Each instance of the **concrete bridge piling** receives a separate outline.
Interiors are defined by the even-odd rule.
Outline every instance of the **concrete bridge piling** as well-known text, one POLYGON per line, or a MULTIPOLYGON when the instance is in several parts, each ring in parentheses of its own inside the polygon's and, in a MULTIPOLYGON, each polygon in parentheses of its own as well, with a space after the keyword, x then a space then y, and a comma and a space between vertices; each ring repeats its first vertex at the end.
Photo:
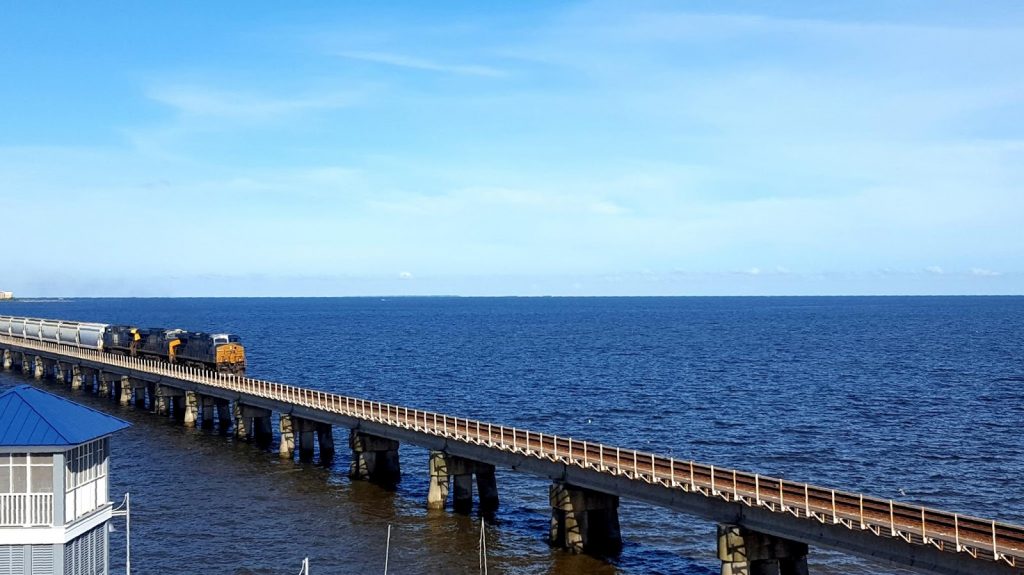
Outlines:
POLYGON ((249 435, 248 419, 244 416, 244 406, 239 402, 235 402, 232 410, 235 423, 234 426, 234 435, 236 439, 247 440, 249 435))
POLYGON ((272 414, 270 410, 261 410, 261 414, 253 416, 253 439, 258 446, 262 447, 266 447, 271 445, 273 441, 272 414))
POLYGON ((315 423, 311 421, 301 418, 294 418, 293 421, 297 433, 296 438, 300 461, 312 461, 314 456, 315 442, 315 423))
POLYGON ((197 402, 201 420, 200 424, 203 429, 211 429, 215 426, 216 414, 216 403, 215 398, 205 395, 197 394, 197 402))
POLYGON ((349 477, 358 480, 368 480, 372 482, 387 486, 396 485, 400 480, 399 443, 394 440, 372 435, 354 429, 350 431, 349 442, 352 453, 352 461, 350 467, 349 477))
POLYGON ((71 386, 72 390, 77 390, 82 389, 85 379, 81 365, 73 364, 71 368, 72 375, 71 386))
POLYGON ((335 454, 335 443, 331 424, 309 420, 289 413, 281 413, 279 423, 280 440, 278 450, 280 458, 291 458, 297 450, 301 462, 310 462, 314 460, 315 447, 319 446, 320 463, 325 465, 331 462, 335 454))
POLYGON ((718 527, 718 556, 722 563, 721 575, 808 575, 807 558, 808 548, 806 544, 764 534, 749 530, 737 525, 721 523, 718 527))
POLYGON ((273 439, 271 418, 272 413, 269 409, 247 405, 237 401, 234 408, 235 424, 235 438, 246 441, 251 440, 261 446, 269 446, 273 439))
POLYGON ((560 547, 576 553, 586 552, 601 555, 613 555, 621 551, 622 543, 618 515, 619 498, 617 496, 578 487, 556 480, 549 488, 549 498, 552 511, 549 541, 553 546, 560 547))
MULTIPOLYGON (((335 453, 335 444, 333 434, 333 427, 327 423, 316 422, 315 426, 320 455, 321 464, 328 464, 333 460, 335 453)), ((396 452, 396 463, 397 461, 397 450, 396 452)))
POLYGON ((97 385, 97 394, 107 399, 111 393, 111 375, 104 371, 100 370, 96 373, 97 385))
POLYGON ((184 397, 182 402, 183 412, 182 420, 184 425, 188 427, 195 427, 198 419, 199 405, 199 401, 197 395, 194 391, 185 391, 184 397))
POLYGON ((280 436, 279 447, 279 454, 282 459, 292 459, 295 449, 294 422, 291 413, 282 413, 279 417, 279 432, 280 436))
POLYGON ((230 401, 225 399, 217 398, 215 400, 215 405, 218 425, 223 433, 227 434, 231 427, 233 419, 230 401))
POLYGON ((430 479, 427 504, 428 509, 444 509, 450 492, 452 496, 452 509, 459 513, 468 513, 473 509, 473 478, 476 478, 479 509, 482 513, 490 513, 498 508, 498 494, 496 484, 495 469, 493 465, 450 455, 442 451, 430 451, 429 468, 430 479))

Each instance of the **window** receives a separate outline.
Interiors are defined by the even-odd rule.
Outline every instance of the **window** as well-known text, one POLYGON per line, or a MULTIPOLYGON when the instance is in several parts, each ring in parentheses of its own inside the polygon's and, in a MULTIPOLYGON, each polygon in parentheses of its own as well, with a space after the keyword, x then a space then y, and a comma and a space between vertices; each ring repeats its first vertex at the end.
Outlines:
POLYGON ((108 503, 107 478, 109 445, 108 440, 104 438, 71 449, 65 452, 65 522, 68 523, 77 519, 108 503))
POLYGON ((98 441, 94 441, 69 450, 66 454, 66 472, 65 483, 68 490, 72 489, 107 475, 107 464, 108 444, 107 439, 98 441))
POLYGON ((0 453, 0 493, 16 494, 37 493, 52 493, 53 489, 53 454, 0 453))

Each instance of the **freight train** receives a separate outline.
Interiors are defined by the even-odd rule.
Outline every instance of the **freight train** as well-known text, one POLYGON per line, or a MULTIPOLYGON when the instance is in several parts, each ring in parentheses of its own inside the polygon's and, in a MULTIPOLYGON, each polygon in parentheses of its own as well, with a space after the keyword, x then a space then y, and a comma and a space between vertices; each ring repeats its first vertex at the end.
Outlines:
POLYGON ((241 375, 245 374, 245 351, 237 335, 222 333, 213 334, 179 329, 152 328, 31 318, 0 316, 0 334, 44 342, 57 343, 104 352, 158 360, 188 366, 241 375))

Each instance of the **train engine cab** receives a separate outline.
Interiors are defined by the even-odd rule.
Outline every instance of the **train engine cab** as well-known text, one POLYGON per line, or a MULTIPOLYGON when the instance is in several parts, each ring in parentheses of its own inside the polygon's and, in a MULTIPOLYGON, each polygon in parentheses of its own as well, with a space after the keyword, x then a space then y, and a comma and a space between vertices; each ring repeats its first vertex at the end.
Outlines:
POLYGON ((218 371, 224 371, 238 375, 245 376, 246 361, 244 347, 241 345, 239 336, 228 334, 214 334, 214 344, 216 351, 216 362, 218 371))
POLYGON ((176 363, 215 370, 219 372, 245 375, 245 353, 238 336, 230 334, 211 334, 200 332, 182 332, 176 336, 180 343, 172 348, 171 361, 176 363))

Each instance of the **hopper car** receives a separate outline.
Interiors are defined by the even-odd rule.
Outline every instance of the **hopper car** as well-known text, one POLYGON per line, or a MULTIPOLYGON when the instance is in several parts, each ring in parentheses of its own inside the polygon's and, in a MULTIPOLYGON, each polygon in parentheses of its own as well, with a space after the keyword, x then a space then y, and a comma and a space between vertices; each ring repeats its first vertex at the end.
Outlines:
POLYGON ((177 329, 155 328, 139 328, 134 326, 79 322, 7 316, 0 316, 0 334, 37 341, 61 344, 98 351, 151 359, 182 365, 241 375, 245 374, 245 352, 238 335, 223 333, 215 334, 177 329))

